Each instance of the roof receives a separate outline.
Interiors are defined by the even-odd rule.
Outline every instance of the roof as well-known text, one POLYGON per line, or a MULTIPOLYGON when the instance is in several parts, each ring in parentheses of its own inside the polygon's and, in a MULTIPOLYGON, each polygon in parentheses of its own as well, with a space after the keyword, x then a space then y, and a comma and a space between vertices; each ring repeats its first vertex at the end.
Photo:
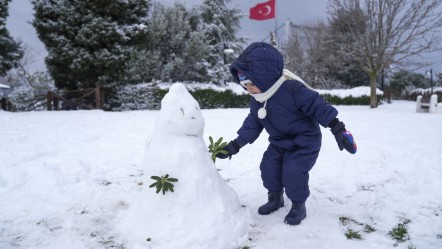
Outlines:
POLYGON ((0 88, 5 88, 9 89, 11 87, 0 83, 0 88))

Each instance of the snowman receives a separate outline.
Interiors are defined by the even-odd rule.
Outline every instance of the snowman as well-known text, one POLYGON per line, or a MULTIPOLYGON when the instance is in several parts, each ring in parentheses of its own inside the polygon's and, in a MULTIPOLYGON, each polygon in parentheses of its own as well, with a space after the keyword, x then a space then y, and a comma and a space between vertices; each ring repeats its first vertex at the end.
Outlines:
POLYGON ((210 156, 203 138, 204 126, 204 120, 198 102, 192 97, 183 84, 177 83, 170 87, 169 91, 161 101, 161 109, 152 135, 147 143, 143 165, 144 175, 144 188, 122 216, 120 227, 123 239, 129 248, 138 248, 167 249, 176 248, 223 249, 236 248, 247 239, 248 226, 250 217, 248 210, 240 205, 236 192, 229 186, 225 182, 219 174, 210 156), (156 193, 155 188, 147 187, 154 182, 150 176, 165 176, 166 174, 179 180, 174 183, 174 192, 156 193))

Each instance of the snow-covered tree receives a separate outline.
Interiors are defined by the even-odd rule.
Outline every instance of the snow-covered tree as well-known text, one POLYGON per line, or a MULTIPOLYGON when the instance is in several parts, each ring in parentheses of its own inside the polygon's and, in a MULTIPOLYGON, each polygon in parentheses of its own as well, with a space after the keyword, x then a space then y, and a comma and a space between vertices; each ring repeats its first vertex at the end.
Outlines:
POLYGON ((229 49, 237 53, 241 52, 244 39, 236 39, 236 33, 239 29, 240 10, 236 9, 230 9, 226 6, 227 0, 206 0, 201 6, 197 6, 189 10, 185 8, 184 4, 177 2, 170 7, 166 7, 159 3, 155 4, 149 18, 148 37, 148 42, 133 51, 131 58, 126 64, 129 72, 128 80, 132 82, 149 82, 154 79, 173 82, 184 81, 221 83, 227 80, 230 76, 228 65, 234 55, 226 54, 224 50, 229 49))
POLYGON ((8 5, 11 0, 0 0, 0 76, 4 76, 9 70, 17 66, 18 61, 23 57, 23 52, 20 45, 20 42, 15 41, 10 35, 6 27, 6 20, 9 14, 8 11, 8 5))
POLYGON ((149 18, 148 37, 148 42, 141 45, 138 49, 133 51, 131 58, 126 65, 129 71, 129 76, 131 82, 149 82, 154 79, 160 79, 164 81, 194 81, 199 82, 207 78, 207 65, 206 58, 208 55, 208 46, 200 29, 198 14, 195 10, 187 10, 182 3, 176 3, 172 6, 166 7, 156 2, 149 18))
POLYGON ((77 0, 65 1, 43 0, 32 0, 35 12, 35 18, 32 23, 36 29, 40 39, 45 45, 48 52, 46 63, 48 69, 58 88, 66 88, 70 89, 100 86, 110 87, 125 79, 125 69, 124 64, 128 59, 133 48, 138 44, 146 41, 148 11, 150 6, 150 0, 127 0, 89 1, 77 0))
POLYGON ((242 38, 237 38, 236 34, 240 28, 241 11, 237 8, 230 8, 226 6, 231 0, 204 0, 199 9, 203 24, 201 31, 205 33, 205 38, 210 47, 210 52, 207 60, 210 66, 209 79, 207 80, 218 84, 226 81, 230 76, 227 64, 231 63, 232 56, 237 55, 241 52, 245 40, 242 38), (234 51, 233 55, 224 52, 226 49, 230 49, 234 51))
POLYGON ((321 21, 310 24, 298 25, 292 25, 291 31, 292 35, 289 39, 287 43, 283 44, 282 48, 286 57, 285 59, 286 67, 294 72, 315 88, 328 89, 342 86, 339 81, 332 79, 331 75, 335 72, 333 51, 329 50, 327 44, 327 35, 328 25, 321 21), (334 66, 332 69, 330 65, 334 66))
POLYGON ((401 71, 395 73, 390 80, 390 85, 391 93, 393 98, 400 98, 404 95, 417 88, 426 88, 430 86, 430 80, 424 77, 424 75, 403 70, 399 70, 401 71))
POLYGON ((369 78, 371 91, 370 102, 370 108, 376 108, 378 103, 376 92, 376 81, 382 70, 393 64, 404 66, 416 63, 416 57, 440 49, 440 34, 442 22, 442 13, 441 9, 442 1, 438 0, 367 0, 363 1, 355 0, 330 0, 329 11, 331 21, 344 13, 348 13, 351 18, 347 18, 347 22, 345 23, 347 38, 351 39, 352 45, 347 42, 336 45, 344 53, 352 57, 369 78))

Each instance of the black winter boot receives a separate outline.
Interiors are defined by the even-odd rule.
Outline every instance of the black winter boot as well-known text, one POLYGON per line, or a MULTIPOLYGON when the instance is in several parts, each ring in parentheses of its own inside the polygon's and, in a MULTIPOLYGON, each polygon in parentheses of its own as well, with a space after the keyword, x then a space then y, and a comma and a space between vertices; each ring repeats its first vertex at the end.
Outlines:
POLYGON ((279 209, 279 208, 284 206, 284 199, 283 195, 284 191, 282 190, 279 192, 268 192, 268 202, 265 204, 259 207, 258 212, 259 214, 263 215, 267 215, 279 209))
POLYGON ((292 207, 290 211, 285 218, 284 222, 287 224, 294 225, 299 225, 304 218, 306 218, 306 213, 305 202, 303 203, 292 203, 292 207))

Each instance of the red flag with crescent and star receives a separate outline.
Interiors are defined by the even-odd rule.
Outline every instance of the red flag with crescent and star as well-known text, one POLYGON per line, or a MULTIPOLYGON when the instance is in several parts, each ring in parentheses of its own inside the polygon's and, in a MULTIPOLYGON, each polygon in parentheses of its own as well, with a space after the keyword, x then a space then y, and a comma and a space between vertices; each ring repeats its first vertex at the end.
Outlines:
POLYGON ((249 18, 251 19, 258 20, 265 20, 275 18, 275 1, 277 0, 269 0, 269 1, 262 3, 260 3, 250 9, 250 14, 249 18))

